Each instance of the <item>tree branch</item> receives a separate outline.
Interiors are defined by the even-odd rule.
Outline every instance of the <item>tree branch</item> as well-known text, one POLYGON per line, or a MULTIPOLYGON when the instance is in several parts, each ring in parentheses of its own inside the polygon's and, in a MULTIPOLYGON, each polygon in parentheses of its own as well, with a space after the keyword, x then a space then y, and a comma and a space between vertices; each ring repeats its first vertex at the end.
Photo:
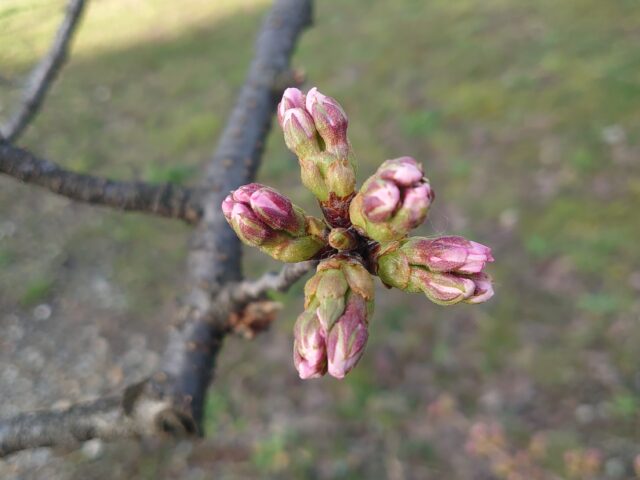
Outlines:
MULTIPOLYGON (((269 288, 285 289, 312 267, 313 262, 285 267, 279 274, 268 274, 254 282, 241 282, 241 253, 239 240, 227 224, 219 207, 227 192, 251 180, 260 162, 265 138, 269 130, 273 113, 281 93, 283 74, 289 71, 289 60, 300 33, 311 21, 311 0, 276 0, 260 31, 256 46, 256 52, 243 87, 211 161, 208 166, 203 184, 203 212, 192 240, 187 266, 189 289, 172 329, 162 358, 160 371, 147 381, 129 387, 120 395, 73 407, 64 411, 35 412, 0 421, 0 456, 23 449, 98 438, 109 440, 118 437, 167 433, 173 436, 201 434, 205 395, 212 377, 215 361, 229 328, 229 315, 254 300, 261 298, 269 288)), ((0 143, 0 159, 16 150, 0 143)))
POLYGON ((287 264, 278 272, 269 272, 264 274, 256 280, 246 280, 239 283, 227 286, 220 295, 228 295, 229 301, 233 302, 235 309, 240 308, 252 302, 263 299, 269 291, 276 291, 283 292, 287 290, 297 281, 317 265, 319 261, 313 261, 302 262, 294 264, 287 264))
POLYGON ((5 124, 0 127, 0 137, 12 142, 16 141, 33 118, 39 109, 46 95, 67 57, 70 43, 83 12, 85 5, 85 0, 70 0, 67 6, 65 17, 56 34, 52 47, 30 74, 25 86, 21 102, 16 112, 5 124))
POLYGON ((140 182, 121 182, 66 170, 54 163, 38 158, 27 151, 0 141, 0 173, 13 177, 23 182, 40 186, 58 194, 80 202, 107 206, 122 210, 143 212, 165 217, 182 219, 190 223, 195 223, 200 219, 202 212, 198 193, 190 189, 170 184, 156 185, 140 182))
POLYGON ((256 52, 242 89, 218 144, 216 151, 206 170, 206 176, 202 186, 207 193, 203 201, 204 214, 194 234, 188 260, 189 289, 184 305, 170 334, 168 344, 162 359, 162 375, 154 378, 156 387, 163 397, 169 396, 181 405, 188 403, 190 412, 201 433, 204 399, 211 380, 216 359, 228 330, 228 318, 233 304, 219 295, 227 284, 239 281, 241 276, 241 250, 238 238, 228 225, 221 211, 220 204, 229 191, 252 180, 262 155, 265 139, 270 127, 273 114, 281 93, 279 80, 289 70, 289 60, 299 35, 311 21, 311 0, 276 0, 262 26, 256 42, 256 52))

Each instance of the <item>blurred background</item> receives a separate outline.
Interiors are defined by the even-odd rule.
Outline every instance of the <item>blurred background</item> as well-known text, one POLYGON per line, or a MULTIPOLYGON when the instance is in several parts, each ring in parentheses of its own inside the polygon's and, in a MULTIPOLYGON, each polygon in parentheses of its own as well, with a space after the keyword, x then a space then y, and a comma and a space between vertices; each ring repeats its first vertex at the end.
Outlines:
MULTIPOLYGON (((20 453, 0 462, 0 478, 160 478, 475 479, 632 478, 640 473, 640 9, 637 0, 433 0, 317 1, 314 26, 304 34, 292 62, 307 73, 307 83, 340 100, 350 117, 350 135, 359 163, 360 183, 384 160, 408 154, 422 161, 438 197, 420 234, 460 234, 493 247, 496 262, 489 269, 496 282, 496 297, 482 306, 438 307, 421 296, 380 289, 367 352, 357 368, 342 382, 331 379, 299 381, 291 359, 292 325, 302 306, 302 281, 286 295, 274 296, 286 306, 271 330, 250 342, 234 337, 226 341, 206 409, 207 440, 169 448, 132 441, 106 445, 94 440, 72 454, 44 449, 20 453)), ((80 205, 0 177, 0 415, 65 404, 119 388, 154 371, 176 298, 181 294, 189 228, 176 222, 80 205)), ((118 178, 187 184, 197 182, 201 164, 209 159, 250 61, 256 31, 270 2, 263 0, 180 1, 93 0, 75 39, 71 58, 38 117, 19 144, 70 168, 118 178)), ((0 5, 0 115, 6 119, 18 98, 20 80, 47 49, 64 11, 62 0, 1 0, 0 5)), ((299 184, 297 163, 274 128, 257 180, 274 186, 316 213, 311 195, 299 184)), ((248 273, 276 268, 276 262, 247 250, 248 273)))

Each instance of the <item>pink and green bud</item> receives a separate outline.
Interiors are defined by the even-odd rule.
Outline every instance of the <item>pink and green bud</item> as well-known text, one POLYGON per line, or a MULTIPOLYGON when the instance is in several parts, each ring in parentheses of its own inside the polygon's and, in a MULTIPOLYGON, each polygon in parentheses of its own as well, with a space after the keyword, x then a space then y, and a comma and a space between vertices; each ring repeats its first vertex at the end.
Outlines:
POLYGON ((331 247, 339 251, 347 251, 356 248, 357 244, 356 236, 351 230, 344 228, 337 227, 331 230, 328 237, 328 242, 331 247))
POLYGON ((326 167, 325 174, 325 181, 327 186, 327 190, 339 198, 346 198, 352 195, 355 190, 356 182, 355 170, 354 169, 347 159, 335 159, 326 167))
POLYGON ((275 229, 280 230, 285 230, 291 233, 299 232, 304 226, 304 217, 296 212, 290 200, 286 197, 273 189, 263 186, 252 193, 250 197, 250 204, 252 209, 266 224, 275 229))
POLYGON ((321 377, 327 372, 327 358, 325 332, 322 328, 317 316, 312 308, 302 313, 298 318, 294 327, 294 364, 299 374, 300 378, 305 379, 321 377))
POLYGON ((421 291, 433 302, 440 305, 451 305, 462 302, 473 295, 476 287, 474 281, 468 278, 449 273, 437 273, 431 272, 423 268, 417 267, 412 269, 408 290, 411 291, 421 291))
POLYGON ((472 304, 485 302, 493 296, 493 289, 490 277, 481 272, 487 262, 493 261, 490 249, 478 243, 469 241, 461 237, 450 236, 431 239, 419 237, 414 237, 388 244, 379 252, 376 262, 378 275, 385 284, 410 292, 423 292, 430 299, 436 303, 444 305, 450 305, 464 301, 472 304))
POLYGON ((228 220, 231 225, 234 229, 241 240, 252 246, 259 246, 272 236, 272 231, 246 204, 240 203, 235 203, 231 208, 228 220))
POLYGON ((327 348, 328 371, 334 378, 342 379, 355 366, 362 356, 368 339, 367 307, 364 298, 353 293, 349 295, 344 313, 329 332, 326 340, 327 348))
POLYGON ((420 182, 424 176, 421 165, 416 162, 412 157, 405 156, 400 158, 385 161, 378 170, 378 172, 381 178, 387 180, 392 181, 400 186, 409 187, 414 185, 420 182))
POLYGON ((331 226, 349 226, 348 205, 354 193, 356 184, 355 171, 350 145, 346 136, 348 121, 343 109, 336 100, 322 94, 314 88, 305 96, 299 89, 289 88, 284 93, 278 108, 278 118, 284 132, 285 142, 290 150, 298 156, 301 169, 301 178, 304 185, 313 192, 320 202, 323 209, 327 208, 331 211, 337 211, 335 204, 346 206, 339 212, 342 219, 331 226))
POLYGON ((314 122, 308 112, 301 108, 293 108, 286 111, 283 118, 282 125, 284 133, 285 142, 288 148, 299 157, 306 157, 320 152, 320 146, 318 140, 318 134, 314 122))
POLYGON ((344 257, 333 257, 320 263, 317 273, 305 284, 305 307, 307 312, 312 312, 320 325, 327 344, 329 374, 341 379, 355 365, 362 354, 367 337, 368 318, 373 308, 374 287, 372 277, 356 259, 344 257))
POLYGON ((284 92, 280 103, 277 108, 277 113, 278 121, 281 127, 283 126, 283 122, 286 111, 294 108, 298 108, 305 109, 305 96, 299 89, 295 88, 287 88, 284 92))
POLYGON ((336 100, 321 93, 314 87, 306 94, 306 110, 312 117, 317 130, 324 141, 327 150, 340 158, 344 158, 348 157, 350 149, 349 143, 347 137, 348 118, 343 108, 336 100))
POLYGON ((434 198, 434 194, 427 179, 423 177, 422 166, 410 157, 403 157, 385 161, 373 176, 367 180, 350 205, 350 216, 352 224, 358 229, 361 234, 379 242, 387 242, 400 239, 406 236, 408 232, 421 224, 426 217, 429 208, 434 198))
POLYGON ((374 178, 367 186, 366 190, 363 191, 363 212, 366 218, 374 222, 383 222, 389 219, 397 209, 401 201, 401 196, 399 188, 395 183, 378 178, 374 178))
POLYGON ((475 304, 484 303, 493 297, 494 293, 492 281, 490 277, 483 273, 477 273, 468 276, 469 279, 473 281, 475 285, 475 289, 473 294, 465 300, 466 303, 475 304))
POLYGON ((401 250, 405 252, 410 262, 414 264, 423 266, 434 272, 452 272, 464 274, 472 274, 481 272, 487 263, 494 261, 490 248, 483 245, 458 236, 446 236, 435 238, 424 238, 418 237, 409 239, 402 245, 401 250))
POLYGON ((241 187, 227 196, 221 206, 226 219, 241 240, 249 245, 258 247, 276 259, 287 262, 298 262, 313 258, 326 244, 326 226, 319 220, 305 215, 304 211, 291 203, 289 199, 272 189, 259 184, 253 183, 241 187))

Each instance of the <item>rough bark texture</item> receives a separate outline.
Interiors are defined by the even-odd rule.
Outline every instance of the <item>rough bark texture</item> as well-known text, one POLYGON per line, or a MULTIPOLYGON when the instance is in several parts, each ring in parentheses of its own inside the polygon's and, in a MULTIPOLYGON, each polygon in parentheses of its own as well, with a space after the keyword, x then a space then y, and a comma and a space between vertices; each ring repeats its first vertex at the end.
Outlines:
POLYGON ((300 0, 278 0, 265 20, 256 42, 256 52, 243 87, 211 161, 207 168, 203 188, 207 193, 203 199, 203 216, 193 236, 188 261, 189 291, 184 300, 184 307, 170 334, 169 343, 162 360, 163 375, 156 380, 155 385, 163 395, 172 396, 178 405, 184 405, 193 417, 196 424, 201 425, 205 394, 211 379, 215 360, 227 331, 228 311, 214 301, 226 283, 238 281, 241 275, 241 248, 239 240, 224 218, 220 206, 229 191, 252 180, 262 155, 264 144, 281 91, 277 90, 278 78, 289 69, 289 60, 299 34, 311 22, 311 2, 300 0))
POLYGON ((103 205, 122 210, 142 212, 160 216, 181 219, 191 223, 197 222, 201 217, 202 209, 199 196, 195 190, 170 184, 156 185, 143 182, 129 182, 117 181, 67 170, 50 161, 39 158, 27 151, 0 141, 0 173, 13 177, 23 182, 39 186, 76 201, 98 205, 103 205))

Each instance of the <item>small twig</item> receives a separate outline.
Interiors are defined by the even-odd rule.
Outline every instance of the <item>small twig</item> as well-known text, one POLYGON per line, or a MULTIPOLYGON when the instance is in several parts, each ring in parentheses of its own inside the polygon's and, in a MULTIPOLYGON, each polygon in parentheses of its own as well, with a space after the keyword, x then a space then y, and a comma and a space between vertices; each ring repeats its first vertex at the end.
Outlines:
POLYGON ((264 274, 256 280, 248 280, 227 286, 220 295, 228 295, 236 308, 242 307, 251 302, 261 300, 270 291, 277 291, 282 292, 287 290, 298 280, 317 265, 318 261, 308 261, 292 264, 287 264, 278 272, 269 272, 264 274))
POLYGON ((67 6, 65 17, 57 32, 50 50, 33 70, 27 79, 20 104, 17 110, 0 129, 0 137, 9 142, 16 141, 33 118, 39 109, 46 95, 67 57, 71 40, 84 10, 85 0, 70 0, 67 6))
POLYGON ((85 203, 107 206, 121 210, 141 212, 166 217, 181 219, 194 224, 201 218, 202 210, 197 191, 171 184, 157 185, 141 182, 122 182, 66 170, 54 163, 37 157, 30 152, 0 141, 0 173, 13 177, 23 182, 40 186, 62 196, 85 203))

